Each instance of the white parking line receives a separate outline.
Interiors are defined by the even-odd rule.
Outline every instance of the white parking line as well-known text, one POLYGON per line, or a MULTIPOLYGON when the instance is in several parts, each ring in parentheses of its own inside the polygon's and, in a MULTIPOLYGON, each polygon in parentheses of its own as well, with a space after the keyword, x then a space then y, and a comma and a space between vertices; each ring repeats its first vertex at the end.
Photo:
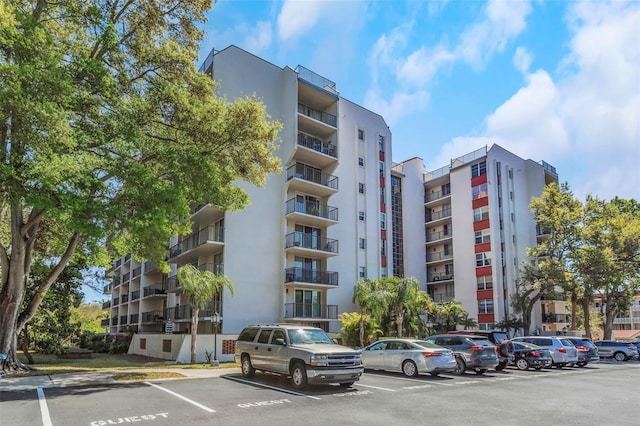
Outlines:
POLYGON ((418 378, 413 378, 401 376, 388 376, 378 375, 378 377, 391 378, 389 379, 397 380, 401 380, 405 381, 416 382, 424 384, 434 385, 445 386, 453 386, 453 384, 449 383, 442 383, 435 381, 428 381, 418 378))
POLYGON ((168 393, 181 399, 189 403, 210 413, 214 413, 216 411, 212 409, 192 400, 181 395, 170 390, 155 384, 148 382, 143 382, 146 384, 154 387, 168 393))
POLYGON ((277 387, 260 383, 231 376, 223 376, 224 379, 235 381, 237 382, 249 384, 286 393, 298 396, 306 397, 312 399, 320 400, 321 398, 294 391, 284 388, 277 387))
POLYGON ((42 388, 37 388, 37 392, 41 414, 43 426, 52 426, 52 424, 49 412, 44 393, 42 388))
POLYGON ((385 388, 374 386, 366 385, 359 383, 357 383, 356 387, 363 387, 370 388, 387 391, 391 392, 395 392, 397 390, 385 388))

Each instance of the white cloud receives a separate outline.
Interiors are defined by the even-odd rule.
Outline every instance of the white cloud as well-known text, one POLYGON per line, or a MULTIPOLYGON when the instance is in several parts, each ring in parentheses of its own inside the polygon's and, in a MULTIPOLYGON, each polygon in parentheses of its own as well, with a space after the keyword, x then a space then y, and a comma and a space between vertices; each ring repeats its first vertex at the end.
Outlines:
POLYGON ((314 30, 323 15, 333 13, 336 7, 336 3, 327 1, 317 0, 302 1, 292 0, 285 0, 277 20, 277 25, 279 38, 284 41, 294 38, 314 30))
POLYGON ((369 89, 365 96, 364 104, 370 109, 383 116, 387 123, 395 122, 407 113, 420 109, 425 108, 428 104, 430 96, 428 92, 424 91, 407 92, 397 91, 393 94, 392 100, 387 100, 380 92, 375 89, 369 89))
POLYGON ((253 30, 246 38, 242 46, 246 50, 255 54, 258 54, 262 51, 270 46, 272 41, 272 27, 270 22, 258 22, 253 30))
POLYGON ((513 60, 513 63, 516 68, 517 69, 524 74, 528 72, 530 68, 532 61, 532 57, 530 52, 525 48, 520 46, 516 50, 513 60))

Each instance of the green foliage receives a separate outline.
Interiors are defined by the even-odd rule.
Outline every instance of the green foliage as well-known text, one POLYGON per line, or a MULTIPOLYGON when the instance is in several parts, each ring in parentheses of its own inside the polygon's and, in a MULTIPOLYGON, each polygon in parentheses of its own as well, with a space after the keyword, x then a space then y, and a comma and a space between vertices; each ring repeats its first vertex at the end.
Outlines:
POLYGON ((71 314, 70 318, 73 323, 79 324, 81 332, 87 332, 100 333, 105 329, 101 325, 101 321, 105 316, 106 313, 102 311, 102 306, 98 303, 89 304, 85 303, 81 303, 79 306, 71 308, 71 314))
POLYGON ((364 337, 365 345, 369 342, 371 342, 376 334, 381 334, 382 332, 375 320, 371 316, 366 314, 362 315, 356 312, 350 313, 347 312, 340 314, 339 319, 342 324, 342 331, 339 336, 341 338, 344 345, 352 347, 362 347, 360 340, 360 327, 361 321, 364 328, 364 337))
POLYGON ((431 321, 434 325, 434 327, 438 333, 444 333, 448 331, 454 331, 457 329, 457 325, 461 323, 465 317, 468 318, 468 314, 463 307, 461 302, 454 300, 449 300, 451 301, 438 302, 434 304, 429 315, 431 321))

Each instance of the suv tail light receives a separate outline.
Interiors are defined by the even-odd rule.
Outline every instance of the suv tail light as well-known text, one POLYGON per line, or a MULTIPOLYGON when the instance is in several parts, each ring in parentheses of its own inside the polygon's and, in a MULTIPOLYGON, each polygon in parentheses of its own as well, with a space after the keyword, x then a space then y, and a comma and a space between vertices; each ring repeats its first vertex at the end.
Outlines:
POLYGON ((576 346, 576 349, 580 351, 587 351, 588 353, 589 349, 585 346, 578 345, 580 346, 576 346))
POLYGON ((536 357, 540 357, 541 355, 541 353, 537 351, 531 351, 530 354, 531 356, 536 357))
POLYGON ((431 357, 435 357, 442 356, 442 353, 440 352, 422 352, 422 355, 428 358, 431 357))
POLYGON ((472 345, 470 349, 475 351, 478 350, 485 348, 485 346, 479 345, 472 345))
POLYGON ((558 352, 563 353, 567 353, 567 350, 564 348, 560 348, 559 347, 558 352))

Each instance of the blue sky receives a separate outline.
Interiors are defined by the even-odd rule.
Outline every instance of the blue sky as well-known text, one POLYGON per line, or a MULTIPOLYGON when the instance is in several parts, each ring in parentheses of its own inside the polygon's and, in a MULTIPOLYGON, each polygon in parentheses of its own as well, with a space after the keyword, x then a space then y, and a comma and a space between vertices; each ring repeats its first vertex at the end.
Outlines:
POLYGON ((448 164, 451 159, 495 142, 523 157, 550 162, 582 201, 588 193, 606 199, 616 196, 640 200, 640 1, 611 1, 433 1, 289 0, 279 1, 219 0, 208 15, 200 56, 202 61, 213 47, 218 50, 234 44, 278 66, 304 66, 336 82, 340 95, 383 115, 393 134, 393 161, 398 162, 418 155, 429 170, 448 164))

